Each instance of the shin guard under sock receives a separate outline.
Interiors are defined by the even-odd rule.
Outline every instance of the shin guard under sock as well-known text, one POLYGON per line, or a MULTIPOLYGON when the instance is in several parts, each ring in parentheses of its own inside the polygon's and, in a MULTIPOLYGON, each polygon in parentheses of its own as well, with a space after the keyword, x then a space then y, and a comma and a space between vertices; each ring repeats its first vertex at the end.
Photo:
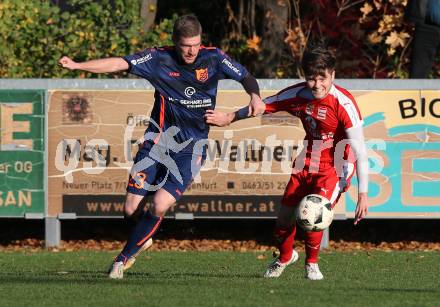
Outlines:
POLYGON ((306 258, 305 262, 308 263, 316 263, 318 262, 320 247, 321 242, 323 235, 323 231, 318 231, 320 232, 306 232, 305 244, 306 258))
POLYGON ((279 259, 281 263, 285 263, 289 261, 291 259, 293 251, 294 240, 296 232, 296 225, 286 228, 277 227, 275 230, 275 237, 277 240, 280 253, 279 259))
POLYGON ((134 228, 131 233, 128 240, 121 253, 116 257, 115 261, 121 261, 125 263, 130 257, 136 254, 145 242, 153 236, 158 229, 161 222, 163 218, 151 214, 150 211, 147 211, 134 228))

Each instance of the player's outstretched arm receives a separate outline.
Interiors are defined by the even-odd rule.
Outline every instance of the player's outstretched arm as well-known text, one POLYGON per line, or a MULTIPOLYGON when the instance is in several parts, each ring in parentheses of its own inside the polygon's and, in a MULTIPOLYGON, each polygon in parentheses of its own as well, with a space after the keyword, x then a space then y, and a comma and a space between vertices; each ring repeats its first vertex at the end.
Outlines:
POLYGON ((59 64, 64 68, 71 70, 82 70, 94 73, 108 73, 127 70, 129 67, 128 63, 122 58, 116 57, 100 59, 83 62, 76 62, 66 56, 64 56, 59 60, 59 64))
POLYGON ((354 223, 355 225, 367 215, 368 211, 368 158, 366 150, 362 126, 350 128, 345 130, 349 141, 349 143, 355 154, 357 159, 356 164, 356 171, 358 179, 358 198, 357 205, 355 211, 355 219, 354 223))
POLYGON ((264 113, 265 109, 265 105, 261 98, 259 88, 257 81, 254 76, 249 73, 248 73, 241 83, 246 92, 249 94, 251 99, 249 105, 251 115, 254 116, 262 115, 264 113))
POLYGON ((235 112, 226 113, 214 110, 207 110, 205 114, 205 119, 206 123, 212 125, 222 127, 227 126, 233 122, 251 117, 252 117, 251 112, 251 106, 247 106, 242 108, 235 112))

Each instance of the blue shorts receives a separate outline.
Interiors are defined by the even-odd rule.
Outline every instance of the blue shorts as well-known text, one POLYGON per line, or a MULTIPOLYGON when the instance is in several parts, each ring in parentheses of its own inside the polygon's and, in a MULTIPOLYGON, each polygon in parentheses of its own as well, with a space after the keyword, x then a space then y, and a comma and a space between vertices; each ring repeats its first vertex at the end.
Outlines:
POLYGON ((127 192, 138 195, 146 196, 153 194, 160 189, 164 189, 172 195, 177 201, 199 172, 206 158, 206 154, 196 153, 189 151, 183 151, 176 153, 165 149, 159 145, 146 141, 136 155, 131 173, 129 176, 127 187, 127 192))

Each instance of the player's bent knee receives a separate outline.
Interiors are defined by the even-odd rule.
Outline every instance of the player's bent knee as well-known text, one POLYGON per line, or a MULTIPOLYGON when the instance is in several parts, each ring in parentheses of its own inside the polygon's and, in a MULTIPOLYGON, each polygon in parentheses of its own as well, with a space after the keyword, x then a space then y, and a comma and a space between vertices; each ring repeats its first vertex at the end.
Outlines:
POLYGON ((281 205, 280 210, 278 214, 277 221, 277 225, 278 227, 287 228, 294 225, 295 223, 295 219, 294 215, 295 211, 295 207, 293 206, 289 206, 281 205))
POLYGON ((160 189, 155 195, 153 200, 153 204, 151 210, 152 214, 162 217, 165 215, 169 208, 173 206, 175 204, 176 200, 170 193, 163 189, 160 189))
POLYGON ((170 207, 170 206, 163 204, 164 203, 160 204, 155 203, 152 207, 151 209, 151 213, 156 216, 163 217, 166 213, 170 207))
POLYGON ((125 217, 131 217, 135 212, 143 198, 143 196, 127 193, 126 200, 124 206, 124 213, 125 217))
POLYGON ((136 210, 128 206, 124 206, 124 217, 126 218, 130 218, 134 213, 135 211, 136 210))
POLYGON ((169 208, 173 206, 174 202, 170 202, 169 200, 159 199, 155 199, 154 198, 153 203, 151 210, 152 214, 161 217, 163 217, 169 209, 169 208))

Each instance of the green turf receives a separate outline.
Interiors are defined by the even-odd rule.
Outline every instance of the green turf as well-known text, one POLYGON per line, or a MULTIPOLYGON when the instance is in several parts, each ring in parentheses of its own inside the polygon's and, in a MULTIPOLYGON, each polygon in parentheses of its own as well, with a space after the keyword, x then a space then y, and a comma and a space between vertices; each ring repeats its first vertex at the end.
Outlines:
POLYGON ((269 253, 207 252, 162 252, 144 253, 132 269, 125 274, 124 280, 109 280, 104 272, 115 252, 72 252, 0 253, 0 306, 96 306, 288 306, 440 306, 440 252, 364 252, 350 253, 330 252, 322 254, 320 265, 325 277, 324 281, 309 281, 304 278, 303 265, 304 254, 300 254, 300 261, 288 268, 280 278, 268 280, 261 277, 269 260, 269 253), (258 255, 267 255, 267 260, 257 260, 258 255))

